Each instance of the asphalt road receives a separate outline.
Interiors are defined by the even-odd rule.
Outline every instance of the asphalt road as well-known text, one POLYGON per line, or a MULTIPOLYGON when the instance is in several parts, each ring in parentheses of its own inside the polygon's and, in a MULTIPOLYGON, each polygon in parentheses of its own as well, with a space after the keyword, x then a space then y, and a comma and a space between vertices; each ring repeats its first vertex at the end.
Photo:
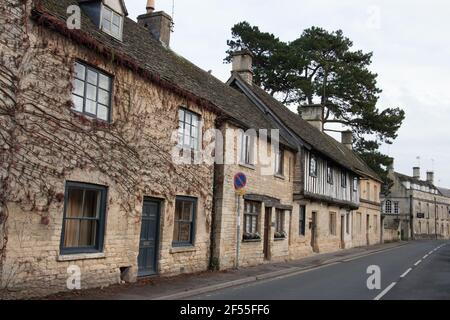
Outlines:
MULTIPOLYGON (((295 274, 257 282, 251 284, 225 289, 199 296, 188 298, 194 300, 307 300, 311 299, 344 300, 424 299, 450 299, 450 241, 415 241, 400 247, 354 259, 343 260, 333 264, 295 274), (367 285, 368 278, 372 275, 366 272, 369 266, 378 266, 380 271, 380 280, 381 286, 370 290, 367 285)), ((376 285, 373 276, 370 283, 376 285)))

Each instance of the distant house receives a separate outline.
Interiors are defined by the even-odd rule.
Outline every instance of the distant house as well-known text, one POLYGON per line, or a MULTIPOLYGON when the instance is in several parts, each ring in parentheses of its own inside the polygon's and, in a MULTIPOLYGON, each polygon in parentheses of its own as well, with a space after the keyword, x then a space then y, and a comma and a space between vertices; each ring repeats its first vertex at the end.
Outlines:
POLYGON ((412 176, 405 175, 394 171, 393 164, 389 170, 389 177, 393 183, 387 195, 382 197, 382 210, 384 218, 385 230, 385 240, 405 239, 448 239, 450 234, 449 224, 450 216, 450 200, 448 189, 439 188, 434 185, 434 172, 427 172, 425 181, 421 179, 420 167, 414 167, 412 176))

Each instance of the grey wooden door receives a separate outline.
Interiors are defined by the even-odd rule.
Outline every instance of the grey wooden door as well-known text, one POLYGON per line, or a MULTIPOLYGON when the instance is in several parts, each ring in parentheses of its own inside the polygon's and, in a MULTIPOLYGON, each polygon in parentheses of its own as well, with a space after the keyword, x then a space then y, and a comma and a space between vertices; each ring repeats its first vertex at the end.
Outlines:
POLYGON ((159 241, 159 228, 161 204, 159 201, 153 200, 145 200, 143 205, 142 218, 139 253, 138 260, 138 276, 147 276, 156 274, 157 270, 159 241))

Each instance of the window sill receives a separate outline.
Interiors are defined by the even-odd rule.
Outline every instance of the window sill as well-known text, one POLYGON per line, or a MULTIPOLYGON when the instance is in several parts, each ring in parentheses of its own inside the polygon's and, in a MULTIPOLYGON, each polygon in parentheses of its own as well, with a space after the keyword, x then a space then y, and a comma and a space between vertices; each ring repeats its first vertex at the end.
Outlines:
POLYGON ((286 180, 286 177, 284 175, 276 174, 275 173, 274 177, 281 180, 286 180))
POLYGON ((254 165, 242 163, 240 163, 239 166, 247 168, 252 170, 256 170, 256 166, 254 165))
POLYGON ((175 247, 170 249, 170 253, 173 254, 182 253, 191 252, 195 252, 197 249, 193 246, 178 246, 180 247, 175 247))
POLYGON ((288 239, 285 237, 283 238, 274 238, 274 241, 282 241, 288 239))
POLYGON ((57 258, 57 261, 63 262, 66 261, 88 260, 95 259, 102 259, 106 258, 106 257, 105 253, 86 253, 82 254, 70 254, 64 255, 60 254, 57 258))
POLYGON ((245 239, 241 241, 244 243, 255 243, 260 242, 263 240, 259 239, 245 239))

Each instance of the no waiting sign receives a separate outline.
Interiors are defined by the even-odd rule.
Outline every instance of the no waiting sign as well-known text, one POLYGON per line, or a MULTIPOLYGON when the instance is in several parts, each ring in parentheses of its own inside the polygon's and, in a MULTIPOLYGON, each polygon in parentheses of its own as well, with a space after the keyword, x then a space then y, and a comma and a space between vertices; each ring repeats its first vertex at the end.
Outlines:
POLYGON ((242 189, 246 186, 247 182, 247 178, 245 174, 241 172, 238 172, 234 177, 234 186, 236 190, 238 190, 242 189))

